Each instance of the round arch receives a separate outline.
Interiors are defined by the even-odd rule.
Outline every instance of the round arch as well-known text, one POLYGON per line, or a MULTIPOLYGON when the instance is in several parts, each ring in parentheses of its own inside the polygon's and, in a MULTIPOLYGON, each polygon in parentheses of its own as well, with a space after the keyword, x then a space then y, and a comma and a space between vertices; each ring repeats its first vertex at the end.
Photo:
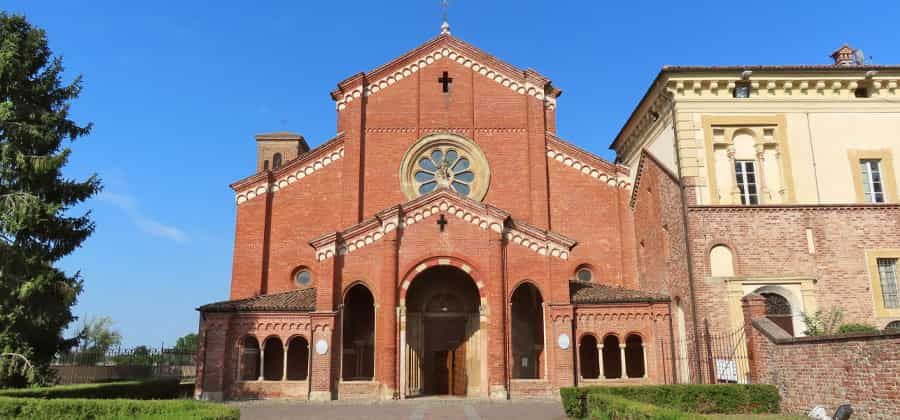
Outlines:
POLYGON ((735 247, 729 243, 720 241, 712 243, 707 249, 706 257, 711 277, 728 277, 738 275, 737 255, 735 251, 735 247))
POLYGON ((802 300, 796 294, 786 287, 779 285, 767 285, 755 289, 752 293, 764 296, 770 294, 779 296, 787 301, 790 311, 789 317, 785 316, 789 314, 768 314, 769 299, 766 299, 767 303, 767 311, 766 315, 774 322, 791 335, 795 336, 804 330, 802 322, 797 315, 803 310, 802 300))
POLYGON ((411 265, 404 276, 401 285, 399 293, 399 301, 401 306, 405 306, 406 299, 408 291, 413 281, 416 280, 417 276, 429 268, 437 266, 453 266, 465 272, 474 282, 480 298, 483 303, 486 299, 486 295, 483 282, 479 279, 483 278, 475 266, 461 258, 453 256, 433 256, 421 260, 417 263, 411 265))
POLYGON ((368 290, 368 292, 373 296, 373 300, 377 301, 377 297, 376 297, 372 287, 364 280, 355 280, 343 288, 341 295, 341 300, 342 304, 345 301, 350 290, 357 286, 361 286, 368 290))
POLYGON ((545 360, 544 348, 546 344, 545 331, 544 301, 543 296, 538 286, 531 280, 526 279, 518 282, 509 297, 509 325, 510 331, 509 352, 512 377, 518 379, 538 379, 545 376, 545 360))
POLYGON ((476 395, 487 396, 488 389, 487 370, 487 337, 481 326, 484 320, 482 312, 486 299, 482 284, 476 280, 477 272, 465 261, 459 258, 441 256, 425 259, 407 271, 399 291, 401 309, 401 397, 424 395, 476 395))
POLYGON ((522 279, 515 283, 511 288, 512 293, 510 295, 510 299, 514 295, 518 288, 525 285, 529 285, 535 288, 542 298, 544 294, 537 282, 531 279, 522 279))
POLYGON ((364 281, 359 280, 351 283, 343 292, 341 303, 341 377, 343 381, 368 380, 374 379, 375 361, 375 332, 376 324, 375 297, 372 291, 364 281))

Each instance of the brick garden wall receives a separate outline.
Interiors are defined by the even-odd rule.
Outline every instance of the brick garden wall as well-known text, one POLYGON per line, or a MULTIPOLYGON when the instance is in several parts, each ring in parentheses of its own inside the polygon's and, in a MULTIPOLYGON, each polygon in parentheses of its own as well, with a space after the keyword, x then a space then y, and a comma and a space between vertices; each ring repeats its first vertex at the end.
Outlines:
POLYGON ((793 413, 804 413, 818 405, 824 406, 830 415, 841 404, 850 403, 854 410, 853 418, 889 419, 900 418, 900 332, 885 333, 861 333, 841 336, 792 338, 771 321, 764 317, 764 300, 756 295, 756 301, 746 297, 744 307, 745 317, 753 319, 752 326, 748 323, 745 328, 749 331, 748 342, 751 348, 751 365, 756 381, 776 385, 782 397, 782 411, 793 413))

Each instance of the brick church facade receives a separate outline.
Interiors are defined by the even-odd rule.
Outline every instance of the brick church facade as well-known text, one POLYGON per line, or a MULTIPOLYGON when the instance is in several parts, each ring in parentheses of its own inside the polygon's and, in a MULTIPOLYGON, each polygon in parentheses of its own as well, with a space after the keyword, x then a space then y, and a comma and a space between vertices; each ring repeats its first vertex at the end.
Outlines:
MULTIPOLYGON (((257 174, 231 184, 236 196, 237 216, 230 300, 200 306, 200 349, 196 395, 201 398, 399 399, 428 395, 451 395, 500 399, 557 394, 559 387, 588 384, 645 384, 689 381, 692 362, 688 356, 699 317, 711 319, 723 330, 736 323, 726 299, 752 285, 753 257, 739 250, 739 271, 713 276, 726 259, 715 246, 728 246, 733 260, 739 241, 716 229, 737 216, 745 230, 773 211, 790 231, 793 211, 829 225, 832 210, 775 210, 777 202, 742 217, 697 207, 705 192, 700 171, 678 136, 693 118, 679 113, 677 92, 654 86, 612 146, 620 158, 610 163, 556 136, 555 111, 561 91, 537 71, 516 69, 446 32, 387 64, 344 80, 331 94, 337 109, 337 136, 312 149, 295 133, 257 135, 257 174)), ((896 205, 859 206, 852 220, 893 216, 891 228, 897 231, 896 205)), ((783 120, 769 116, 748 123, 764 137, 785 129, 783 120)), ((785 290, 815 289, 816 274, 790 277, 785 290)), ((734 132, 738 121, 712 121, 734 132)), ((762 282, 776 290, 782 286, 769 276, 762 282)), ((856 271, 854 281, 868 285, 869 279, 856 271)), ((877 244, 884 254, 899 245, 877 244)), ((720 211, 743 211, 723 202, 720 211)), ((868 289, 858 298, 873 301, 868 289)), ((806 252, 806 229, 799 245, 806 252)), ((860 313, 878 312, 856 306, 860 313)))

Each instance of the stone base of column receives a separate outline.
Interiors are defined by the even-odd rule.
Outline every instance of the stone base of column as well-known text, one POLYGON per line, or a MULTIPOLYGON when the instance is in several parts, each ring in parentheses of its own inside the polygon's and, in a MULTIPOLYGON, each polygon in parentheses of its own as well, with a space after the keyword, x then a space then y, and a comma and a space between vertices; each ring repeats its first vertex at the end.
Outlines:
POLYGON ((332 400, 331 392, 327 391, 311 391, 309 395, 309 401, 328 401, 332 400))
POLYGON ((380 385, 379 388, 377 398, 381 400, 388 400, 399 399, 399 394, 394 389, 384 385, 380 385))
POLYGON ((509 396, 506 387, 502 385, 491 385, 489 393, 489 398, 493 400, 507 400, 509 396))
POLYGON ((206 401, 223 401, 223 392, 218 391, 216 392, 201 392, 198 399, 206 401))

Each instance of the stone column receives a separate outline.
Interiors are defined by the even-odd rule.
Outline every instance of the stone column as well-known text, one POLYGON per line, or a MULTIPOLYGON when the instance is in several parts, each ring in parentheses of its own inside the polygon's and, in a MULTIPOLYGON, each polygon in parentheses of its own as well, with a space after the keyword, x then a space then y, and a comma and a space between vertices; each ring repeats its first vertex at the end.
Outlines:
POLYGON ((263 341, 260 346, 260 351, 259 372, 258 381, 263 381, 264 379, 264 362, 265 344, 263 341))
POLYGON ((283 348, 283 368, 282 381, 286 381, 287 379, 288 361, 288 353, 289 343, 285 342, 283 348))
POLYGON ((622 379, 627 378, 626 359, 625 348, 626 350, 626 344, 619 344, 621 359, 621 371, 620 378, 622 379))
POLYGON ((641 347, 643 363, 644 373, 643 378, 647 378, 648 376, 648 360, 645 344, 642 340, 641 345, 641 347))
POLYGON ((604 373, 603 358, 603 349, 604 345, 602 344, 597 344, 598 354, 598 364, 599 362, 598 368, 599 370, 598 379, 605 379, 604 373))

